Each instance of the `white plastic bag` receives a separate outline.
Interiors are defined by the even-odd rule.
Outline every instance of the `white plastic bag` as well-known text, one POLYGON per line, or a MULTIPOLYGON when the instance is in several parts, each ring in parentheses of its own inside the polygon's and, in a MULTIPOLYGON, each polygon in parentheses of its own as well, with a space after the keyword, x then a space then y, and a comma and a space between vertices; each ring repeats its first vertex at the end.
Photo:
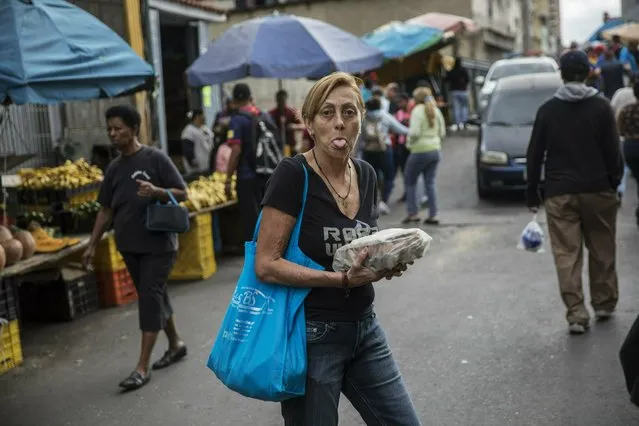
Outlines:
POLYGON ((415 228, 411 229, 393 228, 380 231, 374 234, 357 239, 348 244, 341 247, 336 251, 333 262, 333 269, 339 272, 349 270, 360 251, 367 247, 369 251, 368 258, 363 265, 376 272, 392 269, 400 264, 407 264, 424 256, 430 245, 432 237, 422 230, 415 228))
POLYGON ((517 248, 535 253, 543 253, 544 249, 545 235, 543 230, 537 220, 537 214, 535 214, 530 222, 525 227, 520 236, 517 248))

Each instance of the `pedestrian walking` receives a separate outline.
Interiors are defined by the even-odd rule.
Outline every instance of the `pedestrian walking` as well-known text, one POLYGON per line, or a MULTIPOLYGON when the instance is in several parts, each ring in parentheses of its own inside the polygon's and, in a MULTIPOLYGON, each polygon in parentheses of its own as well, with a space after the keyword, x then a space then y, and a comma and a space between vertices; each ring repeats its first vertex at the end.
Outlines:
POLYGON ((158 201, 169 201, 169 191, 175 199, 181 201, 186 198, 186 185, 177 169, 168 156, 159 150, 141 144, 138 137, 141 120, 138 111, 128 105, 110 107, 106 112, 107 130, 112 143, 119 152, 106 171, 99 193, 98 201, 102 207, 98 214, 88 246, 83 257, 85 265, 91 264, 95 255, 95 250, 108 224, 112 219, 116 245, 123 257, 139 296, 139 325, 142 333, 141 352, 136 369, 119 385, 126 390, 134 390, 147 384, 151 376, 149 370, 150 358, 159 332, 164 329, 170 346, 162 358, 153 364, 153 370, 165 368, 186 356, 188 349, 178 334, 175 318, 167 290, 167 281, 176 259, 178 242, 176 233, 153 232, 146 229, 147 206, 158 201))
POLYGON ((445 80, 449 85, 451 93, 452 103, 455 122, 453 129, 458 130, 464 130, 469 117, 469 101, 468 86, 470 79, 468 71, 462 64, 460 57, 455 57, 455 62, 453 67, 446 75, 445 80))
POLYGON ((599 95, 597 90, 584 84, 589 72, 589 65, 587 55, 580 51, 569 51, 560 58, 561 75, 565 83, 552 98, 540 107, 537 113, 527 154, 527 205, 535 212, 541 204, 540 187, 543 169, 545 177, 545 205, 549 234, 562 298, 567 310, 566 317, 571 333, 582 334, 590 327, 590 315, 585 306, 582 284, 583 244, 588 250, 588 256, 591 303, 597 319, 608 319, 614 312, 618 298, 618 281, 616 267, 616 221, 618 206, 617 189, 623 173, 623 163, 613 111, 608 101, 599 95))
POLYGON ((391 133, 399 135, 408 135, 408 128, 400 123, 393 115, 383 110, 380 98, 372 97, 366 104, 366 112, 361 124, 362 132, 360 136, 361 140, 362 158, 371 165, 381 178, 382 194, 378 207, 380 214, 390 214, 391 210, 388 205, 394 186, 395 174, 395 162, 392 148, 391 133))
MULTIPOLYGON (((622 108, 618 116, 618 127, 620 135, 624 138, 623 147, 623 152, 626 164, 630 170, 635 179, 639 179, 639 82, 635 82, 633 89, 635 100, 634 102, 622 108)), ((639 225, 639 205, 635 212, 637 224, 639 225)))
POLYGON ((340 394, 345 394, 367 425, 416 426, 420 423, 373 307, 375 293, 373 283, 383 278, 401 275, 405 265, 384 273, 376 273, 362 265, 367 253, 361 254, 347 273, 333 272, 332 263, 336 250, 354 238, 369 235, 378 231, 377 192, 375 171, 370 165, 351 156, 361 128, 364 103, 355 78, 348 74, 339 72, 323 78, 311 88, 302 108, 302 118, 316 144, 309 152, 282 161, 270 181, 263 202, 263 214, 257 242, 255 269, 260 280, 287 285, 313 288, 305 301, 307 344, 307 379, 305 395, 281 402, 282 414, 286 426, 337 426, 340 394), (321 271, 294 264, 282 258, 302 205, 305 177, 304 166, 308 171, 308 188, 298 244, 306 256, 326 269, 321 271))
MULTIPOLYGON (((611 106, 615 114, 616 119, 618 120, 621 110, 628 105, 635 103, 637 100, 634 94, 634 86, 637 79, 637 74, 633 74, 630 82, 630 86, 619 89, 613 96, 611 100, 611 106)), ((620 202, 620 204, 625 193, 628 178, 630 174, 630 168, 626 165, 624 168, 624 173, 620 184, 617 190, 620 202)), ((623 148, 624 141, 624 137, 620 133, 620 140, 623 148)))
POLYGON ((236 188, 239 208, 242 220, 245 242, 252 239, 260 208, 260 203, 264 195, 266 183, 272 172, 257 171, 258 142, 269 141, 267 148, 279 149, 280 152, 267 154, 263 148, 260 155, 265 156, 267 161, 273 158, 280 158, 283 150, 282 141, 278 136, 279 130, 269 115, 262 112, 254 104, 250 88, 246 83, 237 83, 233 89, 233 102, 237 111, 230 119, 227 143, 232 149, 227 168, 228 179, 226 183, 227 193, 230 193, 233 175, 237 175, 236 188), (280 148, 275 148, 276 144, 280 148))
POLYGON ((415 89, 413 94, 416 104, 411 113, 409 133, 407 147, 410 153, 406 163, 405 177, 407 216, 402 223, 419 222, 417 193, 416 188, 419 175, 423 176, 426 191, 429 216, 424 220, 425 224, 435 225, 439 224, 436 188, 435 181, 437 169, 441 159, 441 143, 446 134, 446 126, 444 118, 436 104, 429 88, 422 87, 415 89))

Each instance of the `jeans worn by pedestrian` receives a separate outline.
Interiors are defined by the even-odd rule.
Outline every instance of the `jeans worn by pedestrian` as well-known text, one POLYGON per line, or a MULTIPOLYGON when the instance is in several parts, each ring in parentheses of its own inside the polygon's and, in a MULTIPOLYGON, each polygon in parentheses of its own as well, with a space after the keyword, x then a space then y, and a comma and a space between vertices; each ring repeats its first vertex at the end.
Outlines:
POLYGON ((393 152, 390 146, 384 151, 363 151, 363 160, 369 163, 375 170, 379 178, 383 179, 381 199, 384 203, 388 203, 391 194, 394 187, 395 169, 393 152))
POLYGON ((437 168, 441 158, 441 154, 440 150, 436 150, 422 153, 411 153, 407 161, 404 175, 407 195, 407 211, 409 216, 417 215, 418 211, 417 188, 418 175, 422 174, 428 199, 429 217, 433 218, 437 216, 438 212, 436 188, 435 181, 437 168))
POLYGON ((469 115, 469 96, 467 91, 452 91, 451 94, 453 106, 454 115, 455 119, 455 123, 460 126, 464 125, 468 121, 469 115))
MULTIPOLYGON (((623 147, 623 152, 627 167, 629 168, 634 177, 637 181, 637 185, 638 197, 639 195, 639 140, 625 140, 623 147)), ((637 224, 639 224, 639 205, 635 212, 637 224)))
POLYGON ((308 359, 306 392, 305 396, 288 400, 281 403, 282 413, 286 426, 337 426, 339 401, 341 392, 346 396, 368 426, 419 426, 420 422, 385 337, 384 332, 372 311, 356 322, 307 321, 307 355, 308 359))
POLYGON ((618 206, 617 194, 613 189, 596 193, 566 194, 552 197, 546 200, 545 205, 550 240, 556 267, 561 296, 567 310, 566 317, 569 324, 577 324, 587 326, 589 322, 589 314, 585 306, 582 282, 584 243, 588 251, 588 268, 591 302, 594 311, 614 312, 618 299, 618 281, 616 269, 616 221, 618 206))

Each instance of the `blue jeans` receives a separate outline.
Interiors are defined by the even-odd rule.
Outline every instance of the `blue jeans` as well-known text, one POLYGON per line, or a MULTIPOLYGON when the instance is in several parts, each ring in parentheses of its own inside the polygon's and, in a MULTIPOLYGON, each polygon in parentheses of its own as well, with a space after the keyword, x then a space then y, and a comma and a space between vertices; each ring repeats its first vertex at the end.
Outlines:
POLYGON ((437 197, 435 183, 436 171, 441 158, 441 152, 437 150, 423 153, 411 153, 408 158, 404 175, 407 197, 406 202, 408 216, 415 216, 418 212, 418 202, 417 198, 416 187, 419 175, 422 174, 428 199, 429 217, 432 218, 436 217, 438 212, 437 205, 437 197))
POLYGON ((374 168, 378 178, 378 182, 383 177, 381 184, 382 189, 381 200, 387 204, 389 200, 394 186, 394 180, 396 175, 394 161, 394 156, 391 147, 389 147, 384 151, 363 151, 363 160, 369 163, 374 168))
POLYGON ((286 426, 338 426, 338 409, 340 394, 343 392, 368 426, 419 426, 420 423, 382 329, 372 311, 362 319, 356 322, 307 321, 307 349, 308 365, 306 391, 305 396, 288 400, 281 403, 282 413, 286 426))
POLYGON ((465 124, 469 117, 469 96, 467 91, 453 91, 451 92, 454 115, 456 124, 461 125, 465 124))

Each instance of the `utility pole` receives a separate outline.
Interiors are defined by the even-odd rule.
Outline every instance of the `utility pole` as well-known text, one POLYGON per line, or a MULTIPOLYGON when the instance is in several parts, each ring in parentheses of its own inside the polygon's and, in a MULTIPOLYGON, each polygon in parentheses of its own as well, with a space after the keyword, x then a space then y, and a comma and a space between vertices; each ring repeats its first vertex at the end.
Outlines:
POLYGON ((530 0, 521 0, 522 24, 523 46, 523 52, 524 54, 528 53, 531 49, 531 15, 530 0))

